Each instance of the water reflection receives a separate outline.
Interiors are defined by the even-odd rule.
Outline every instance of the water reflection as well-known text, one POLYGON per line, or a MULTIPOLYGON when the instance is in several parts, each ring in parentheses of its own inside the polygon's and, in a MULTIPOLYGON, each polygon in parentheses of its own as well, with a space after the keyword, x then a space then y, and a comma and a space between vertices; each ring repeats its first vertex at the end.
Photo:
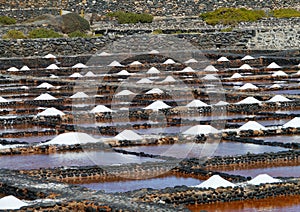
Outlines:
POLYGON ((291 143, 300 143, 300 136, 298 135, 295 135, 291 136, 274 136, 260 137, 254 138, 257 140, 264 140, 266 142, 274 142, 291 143))
POLYGON ((116 192, 123 192, 145 188, 162 189, 168 187, 180 186, 181 185, 192 186, 200 184, 202 181, 198 179, 193 178, 189 178, 174 176, 168 176, 168 177, 139 180, 120 181, 114 182, 88 183, 90 184, 79 184, 82 186, 95 190, 104 190, 104 191, 109 193, 116 192))

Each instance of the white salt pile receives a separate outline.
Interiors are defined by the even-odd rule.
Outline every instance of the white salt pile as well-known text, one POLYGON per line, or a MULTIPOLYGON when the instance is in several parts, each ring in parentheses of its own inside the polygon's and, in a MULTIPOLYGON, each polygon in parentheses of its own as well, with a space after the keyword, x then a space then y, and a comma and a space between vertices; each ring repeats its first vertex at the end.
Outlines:
POLYGON ((96 75, 91 71, 88 72, 83 76, 88 77, 95 77, 96 75))
POLYGON ((281 88, 282 86, 278 84, 273 84, 273 85, 269 87, 271 88, 281 88))
POLYGON ((112 112, 114 111, 104 105, 98 105, 89 112, 94 113, 101 113, 108 112, 112 112))
POLYGON ((243 125, 238 129, 242 130, 265 130, 266 128, 262 125, 255 121, 249 121, 243 125))
POLYGON ((133 66, 142 65, 142 63, 138 61, 135 61, 129 64, 131 65, 129 66, 133 66))
POLYGON ((243 65, 239 67, 239 69, 244 70, 252 70, 253 69, 250 65, 246 64, 243 64, 243 65))
POLYGON ((193 63, 197 63, 198 61, 196 59, 192 58, 184 62, 186 64, 193 63))
POLYGON ((277 183, 282 181, 279 179, 274 178, 270 176, 267 174, 260 174, 256 176, 256 177, 249 181, 247 181, 248 184, 257 185, 268 183, 277 183))
POLYGON ((136 94, 129 90, 123 90, 114 95, 117 96, 123 96, 134 95, 136 94))
POLYGON ((242 75, 238 73, 235 73, 229 78, 233 79, 242 78, 243 76, 242 75))
POLYGON ((217 103, 213 105, 222 106, 229 105, 229 103, 224 101, 220 101, 217 103))
POLYGON ((162 101, 160 100, 158 100, 156 101, 144 108, 144 109, 148 110, 152 110, 157 111, 160 109, 164 109, 171 108, 171 107, 162 101))
POLYGON ((177 72, 187 73, 191 72, 195 72, 195 70, 190 67, 186 67, 182 70, 177 72))
POLYGON ((300 126, 300 117, 296 117, 294 118, 282 126, 285 128, 291 127, 292 128, 299 128, 300 126))
POLYGON ((273 77, 280 76, 288 76, 285 72, 281 71, 277 71, 272 74, 273 77))
POLYGON ((159 51, 155 50, 152 50, 148 53, 151 54, 159 54, 159 51))
POLYGON ((99 141, 95 139, 89 135, 85 133, 77 132, 67 132, 69 133, 64 133, 57 136, 51 140, 47 142, 40 144, 41 145, 52 145, 50 144, 56 145, 54 144, 63 145, 71 145, 78 144, 95 143, 99 141))
POLYGON ((110 56, 113 55, 104 51, 100 53, 99 52, 98 56, 110 56))
POLYGON ((152 81, 147 78, 143 78, 141 79, 135 83, 139 84, 150 84, 154 82, 152 81))
POLYGON ((194 126, 190 128, 183 132, 184 135, 198 135, 202 134, 206 135, 211 133, 215 134, 213 133, 220 133, 218 132, 220 131, 215 128, 209 125, 198 125, 194 126))
POLYGON ((234 104, 261 104, 261 101, 260 101, 253 97, 248 97, 244 99, 234 104))
POLYGON ((24 206, 28 206, 28 204, 15 197, 11 195, 10 196, 6 196, 0 199, 0 210, 15 210, 19 209, 24 206))
POLYGON ((241 60, 251 60, 255 59, 255 58, 249 55, 244 56, 241 60))
POLYGON ((89 67, 81 63, 78 63, 74 65, 73 64, 72 68, 78 69, 85 68, 89 67))
POLYGON ((221 57, 216 61, 221 62, 229 62, 229 59, 223 56, 221 57))
POLYGON ((177 81, 173 78, 175 77, 169 76, 168 76, 163 80, 162 79, 161 83, 168 83, 175 82, 177 81))
POLYGON ((209 75, 205 75, 204 77, 201 78, 204 80, 218 80, 218 78, 212 74, 207 74, 209 75))
POLYGON ((192 101, 185 106, 187 107, 199 107, 208 106, 208 105, 200 100, 194 100, 192 101))
POLYGON ((212 176, 207 180, 196 186, 194 187, 201 188, 211 188, 215 189, 219 187, 235 187, 236 185, 222 178, 222 177, 218 175, 214 175, 212 176))
POLYGON ((176 62, 175 61, 171 59, 167 59, 163 64, 175 64, 176 62))
POLYGON ((272 69, 279 69, 282 67, 280 66, 274 62, 273 62, 267 66, 267 68, 272 69))
POLYGON ((144 138, 133 131, 131 130, 125 130, 123 131, 114 137, 114 139, 121 140, 141 140, 144 138))
POLYGON ((48 54, 44 56, 44 58, 49 59, 55 59, 57 57, 52 54, 48 54))
POLYGON ((212 65, 208 65, 204 70, 205 71, 216 72, 219 70, 217 69, 212 65))
POLYGON ((291 101, 291 100, 281 95, 275 95, 275 96, 265 102, 284 102, 291 101))
POLYGON ((19 70, 19 69, 15 67, 9 67, 11 68, 7 69, 7 71, 12 72, 20 71, 19 70))
POLYGON ((251 83, 247 83, 245 84, 239 88, 237 89, 242 90, 249 90, 247 89, 251 90, 249 89, 253 90, 257 90, 259 88, 251 83))
POLYGON ((83 77, 80 73, 76 72, 74 73, 68 77, 75 78, 79 78, 83 77))
POLYGON ((48 108, 42 112, 38 113, 37 116, 59 116, 57 115, 61 116, 63 116, 66 114, 61 111, 53 107, 50 108, 48 108))
POLYGON ((78 92, 69 97, 72 98, 85 98, 89 97, 86 93, 82 92, 78 92))
POLYGON ((55 79, 60 78, 56 75, 52 74, 51 73, 50 78, 55 79))
POLYGON ((126 70, 122 70, 115 75, 118 75, 123 76, 121 75, 125 76, 130 75, 132 74, 130 73, 126 70))
POLYGON ((58 98, 56 98, 51 95, 47 93, 43 94, 42 94, 35 98, 34 100, 55 100, 58 98))
POLYGON ((49 89, 55 87, 49 83, 45 82, 36 87, 39 88, 44 88, 49 89))
POLYGON ((150 74, 159 74, 160 72, 157 68, 153 67, 152 67, 145 73, 150 74))
POLYGON ((123 65, 121 65, 118 61, 114 61, 112 62, 107 66, 114 67, 123 67, 123 65))
POLYGON ((56 70, 60 68, 55 64, 52 64, 48 66, 45 68, 48 70, 56 70))
POLYGON ((6 102, 10 102, 8 100, 0 96, 0 102, 4 102, 2 103, 6 102))
POLYGON ((19 70, 23 71, 27 71, 31 70, 29 67, 25 65, 26 66, 24 66, 19 70))
POLYGON ((148 94, 161 94, 165 92, 158 88, 154 88, 145 93, 148 94))

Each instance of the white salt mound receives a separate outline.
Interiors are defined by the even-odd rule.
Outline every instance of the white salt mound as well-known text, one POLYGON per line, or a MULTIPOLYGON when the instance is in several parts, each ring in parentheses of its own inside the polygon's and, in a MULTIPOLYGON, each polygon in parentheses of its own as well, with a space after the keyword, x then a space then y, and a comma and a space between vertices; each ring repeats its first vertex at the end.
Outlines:
POLYGON ((99 113, 108 112, 112 112, 114 111, 104 105, 98 105, 89 112, 94 113, 99 113))
POLYGON ((115 95, 118 96, 122 96, 132 95, 136 94, 129 90, 123 90, 119 92, 115 95))
POLYGON ((192 101, 185 106, 187 107, 199 107, 208 106, 208 105, 200 100, 194 100, 192 101))
POLYGON ((37 116, 55 116, 60 115, 58 116, 63 116, 66 114, 61 111, 53 107, 50 108, 48 108, 42 112, 38 113, 37 116))
POLYGON ((111 56, 111 54, 104 51, 99 54, 97 55, 100 56, 111 56))
POLYGON ((11 195, 10 196, 6 196, 0 199, 0 210, 15 210, 19 209, 24 206, 28 206, 28 204, 15 197, 11 195))
POLYGON ((253 180, 247 181, 248 184, 257 185, 268 183, 277 183, 282 181, 279 179, 274 178, 270 176, 267 174, 259 174, 259 175, 252 179, 253 180))
POLYGON ((55 70, 60 68, 55 64, 52 64, 48 66, 45 68, 48 70, 55 70))
POLYGON ((243 76, 242 75, 238 73, 235 73, 229 78, 233 79, 242 78, 243 76))
POLYGON ((88 143, 95 143, 98 141, 86 133, 76 132, 71 132, 67 133, 64 133, 57 136, 51 140, 40 145, 49 145, 53 144, 64 145, 83 144, 88 143))
POLYGON ((285 128, 291 127, 294 128, 299 128, 300 126, 300 117, 296 117, 294 118, 282 126, 285 128))
POLYGON ((149 110, 147 109, 152 110, 158 111, 156 110, 162 109, 171 108, 171 107, 162 101, 160 100, 158 100, 156 101, 144 108, 144 109, 149 110))
POLYGON ((241 60, 251 60, 255 59, 255 58, 249 55, 244 56, 241 60))
POLYGON ((155 50, 152 50, 148 53, 151 54, 159 54, 159 51, 155 50))
POLYGON ((43 83, 36 87, 39 88, 44 88, 49 89, 54 87, 54 86, 46 82, 43 83))
POLYGON ((35 98, 34 100, 55 100, 58 98, 56 98, 51 95, 47 93, 43 94, 42 94, 35 98))
POLYGON ((72 68, 77 68, 77 69, 81 68, 85 68, 89 67, 81 63, 78 63, 74 65, 73 64, 72 68))
POLYGON ((209 65, 203 70, 206 71, 216 72, 219 70, 217 69, 212 65, 209 65))
POLYGON ((160 72, 157 68, 153 67, 152 67, 145 73, 150 74, 159 74, 160 72))
POLYGON ((273 62, 267 66, 267 68, 272 69, 278 69, 282 67, 280 66, 274 62, 273 62))
POLYGON ((0 96, 0 102, 10 102, 8 100, 0 96))
POLYGON ((204 80, 218 80, 218 78, 212 74, 207 74, 209 75, 205 75, 204 77, 201 78, 204 80))
POLYGON ((114 138, 118 140, 141 140, 144 138, 133 131, 131 130, 125 130, 123 131, 116 136, 114 138))
POLYGON ((80 73, 76 72, 74 73, 68 77, 75 78, 79 78, 83 77, 80 73))
POLYGON ((236 103, 237 104, 261 104, 261 101, 260 101, 253 97, 248 97, 236 103))
POLYGON ((178 72, 184 72, 182 73, 186 72, 185 73, 191 72, 195 72, 195 70, 190 67, 186 67, 182 70, 178 72))
POLYGON ((112 62, 107 66, 114 67, 123 67, 123 65, 121 65, 118 61, 114 61, 112 62))
POLYGON ((267 129, 262 125, 260 124, 255 121, 249 121, 243 125, 238 129, 243 130, 262 130, 267 129))
POLYGON ((291 101, 291 100, 281 95, 275 95, 275 96, 268 100, 266 101, 269 102, 284 102, 291 101))
POLYGON ((130 63, 131 66, 142 65, 142 63, 138 61, 133 61, 135 62, 130 63))
POLYGON ((118 75, 122 76, 123 74, 123 76, 130 75, 132 74, 130 73, 126 70, 122 70, 115 75, 118 75))
POLYGON ((90 72, 87 72, 84 76, 88 77, 92 77, 96 76, 92 71, 88 71, 90 72))
POLYGON ((192 58, 184 62, 185 63, 187 64, 192 63, 197 63, 198 61, 196 59, 192 58))
POLYGON ((229 59, 223 56, 221 57, 216 61, 221 62, 228 62, 229 60, 229 59))
POLYGON ((253 68, 249 65, 247 64, 243 64, 243 65, 239 67, 239 69, 246 70, 252 70, 253 68))
POLYGON ((271 88, 281 88, 281 86, 277 84, 273 84, 273 85, 269 87, 271 88))
POLYGON ((171 59, 167 59, 163 64, 175 64, 176 62, 175 61, 171 59))
POLYGON ((26 66, 24 66, 19 70, 23 71, 27 71, 31 70, 29 67, 25 65, 26 66))
POLYGON ((50 78, 55 79, 59 78, 59 77, 53 74, 52 75, 51 73, 50 78))
POLYGON ((246 90, 250 89, 255 90, 259 88, 251 83, 247 83, 245 84, 239 88, 237 89, 242 90, 246 90))
POLYGON ((55 59, 57 57, 52 54, 48 54, 44 56, 44 58, 49 59, 55 59))
POLYGON ((83 92, 78 92, 69 97, 72 98, 85 98, 90 97, 88 95, 83 92))
POLYGON ((218 175, 214 175, 212 176, 207 180, 196 186, 194 187, 201 188, 211 188, 215 189, 219 187, 235 187, 236 185, 224 179, 218 175))
POLYGON ((154 88, 145 93, 148 94, 161 94, 165 92, 158 88, 154 88))
POLYGON ((183 132, 184 135, 198 135, 202 134, 206 135, 212 133, 220 133, 218 132, 220 131, 215 128, 209 125, 198 125, 194 126, 190 128, 183 132))
POLYGON ((221 106, 229 105, 229 103, 224 101, 223 101, 220 101, 214 105, 221 106))
POLYGON ((176 82, 175 78, 174 80, 174 77, 171 76, 167 76, 164 80, 160 81, 163 83, 176 82))
POLYGON ((7 71, 12 72, 20 71, 19 70, 19 69, 15 67, 9 67, 11 68, 7 69, 7 71))
POLYGON ((139 84, 149 84, 154 82, 152 81, 147 78, 143 78, 141 79, 135 83, 139 84))
POLYGON ((285 72, 281 71, 277 71, 273 73, 272 76, 288 76, 285 72))

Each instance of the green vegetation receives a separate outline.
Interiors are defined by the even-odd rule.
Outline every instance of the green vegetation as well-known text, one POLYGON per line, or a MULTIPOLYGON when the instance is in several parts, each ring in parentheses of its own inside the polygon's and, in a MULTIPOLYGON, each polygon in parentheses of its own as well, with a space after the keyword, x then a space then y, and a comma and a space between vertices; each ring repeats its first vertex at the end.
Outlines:
POLYGON ((11 18, 7 16, 0 16, 0 24, 3 25, 9 25, 16 24, 16 20, 13 18, 11 18))
POLYGON ((162 29, 157 29, 153 31, 152 34, 157 35, 158 34, 162 34, 163 33, 162 29))
POLYGON ((221 32, 230 32, 234 29, 232 27, 229 27, 221 29, 221 32))
POLYGON ((271 14, 273 14, 271 15, 277 18, 285 18, 300 17, 300 11, 296 10, 297 9, 286 8, 285 9, 281 9, 273 10, 271 14))
POLYGON ((111 17, 116 17, 118 21, 118 23, 122 24, 137 23, 151 23, 153 20, 153 16, 149 14, 143 13, 140 14, 136 13, 129 12, 117 11, 119 12, 108 13, 108 16, 111 17))
POLYGON ((63 19, 62 30, 63 33, 67 33, 68 34, 77 31, 85 32, 89 30, 90 30, 90 25, 88 21, 83 18, 79 15, 75 13, 68 13, 70 14, 63 15, 62 18, 63 19))
POLYGON ((35 29, 29 32, 29 36, 27 37, 32 38, 58 38, 63 37, 62 34, 60 34, 56 32, 53 30, 51 30, 43 28, 39 28, 35 29))
POLYGON ((77 37, 86 38, 91 37, 85 33, 80 31, 81 30, 77 30, 68 34, 68 37, 72 38, 77 37))
POLYGON ((4 36, 3 34, 3 39, 25 39, 26 37, 23 32, 16 30, 9 30, 4 36))
POLYGON ((214 25, 218 24, 231 25, 235 25, 239 23, 240 22, 251 22, 256 21, 266 16, 265 12, 261 10, 248 10, 244 8, 221 8, 214 11, 200 14, 200 17, 204 20, 205 20, 207 24, 214 25))

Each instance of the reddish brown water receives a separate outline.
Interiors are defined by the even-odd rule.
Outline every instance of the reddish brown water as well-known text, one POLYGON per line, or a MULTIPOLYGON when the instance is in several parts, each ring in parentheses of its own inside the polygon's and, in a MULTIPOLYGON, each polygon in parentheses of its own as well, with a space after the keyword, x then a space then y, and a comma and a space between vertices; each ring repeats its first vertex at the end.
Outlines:
POLYGON ((224 203, 219 203, 204 205, 192 205, 188 206, 188 209, 194 212, 204 211, 211 212, 256 212, 260 211, 269 212, 296 212, 300 211, 300 196, 288 196, 286 197, 282 197, 270 198, 259 200, 254 200, 240 201, 224 203))

